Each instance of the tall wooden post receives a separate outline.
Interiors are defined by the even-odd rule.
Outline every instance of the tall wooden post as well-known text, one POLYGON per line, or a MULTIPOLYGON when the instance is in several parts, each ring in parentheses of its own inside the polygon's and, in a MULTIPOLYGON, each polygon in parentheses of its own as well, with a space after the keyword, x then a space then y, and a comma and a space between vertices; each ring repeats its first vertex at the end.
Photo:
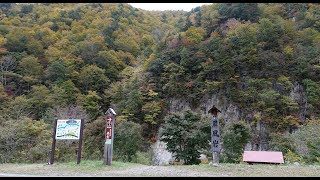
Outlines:
POLYGON ((77 158, 77 164, 79 164, 81 159, 82 144, 83 138, 84 121, 82 118, 81 120, 80 135, 79 140, 79 144, 77 158))
POLYGON ((110 157, 110 166, 111 164, 113 155, 113 151, 114 137, 114 131, 115 131, 114 127, 115 123, 115 117, 113 114, 112 119, 113 117, 112 122, 112 137, 110 151, 111 156, 110 157))
POLYGON ((50 160, 48 164, 50 165, 54 163, 54 156, 55 150, 56 140, 55 136, 56 134, 57 120, 56 118, 54 121, 53 132, 52 139, 52 143, 51 154, 50 160))
POLYGON ((213 164, 218 164, 219 162, 220 153, 221 149, 220 140, 220 130, 219 121, 217 117, 217 113, 222 111, 218 110, 214 105, 209 111, 212 115, 211 130, 211 148, 213 160, 212 161, 213 164))
POLYGON ((104 164, 109 165, 111 165, 112 161, 113 150, 114 134, 114 130, 115 116, 116 114, 113 109, 109 108, 107 112, 106 119, 105 135, 104 152, 104 164))

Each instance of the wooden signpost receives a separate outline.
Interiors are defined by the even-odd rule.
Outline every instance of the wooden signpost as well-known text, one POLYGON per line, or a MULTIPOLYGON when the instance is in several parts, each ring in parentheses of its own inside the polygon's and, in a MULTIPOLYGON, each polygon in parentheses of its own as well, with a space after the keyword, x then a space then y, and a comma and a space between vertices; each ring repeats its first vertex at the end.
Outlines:
POLYGON ((64 140, 79 140, 79 144, 77 154, 77 164, 79 164, 81 159, 81 155, 82 145, 83 136, 84 120, 82 119, 64 119, 60 120, 55 120, 54 123, 52 142, 51 155, 50 160, 48 164, 51 165, 54 163, 54 157, 56 142, 57 139, 64 140))
POLYGON ((221 149, 220 140, 220 130, 219 121, 217 117, 217 113, 222 111, 218 110, 214 105, 209 111, 209 113, 211 113, 213 117, 212 116, 211 129, 211 148, 213 160, 212 163, 214 164, 218 164, 219 162, 219 158, 221 149))
POLYGON ((106 118, 105 135, 104 152, 104 164, 109 165, 111 165, 112 161, 113 148, 114 134, 114 130, 115 116, 116 114, 112 108, 109 108, 106 113, 106 118))

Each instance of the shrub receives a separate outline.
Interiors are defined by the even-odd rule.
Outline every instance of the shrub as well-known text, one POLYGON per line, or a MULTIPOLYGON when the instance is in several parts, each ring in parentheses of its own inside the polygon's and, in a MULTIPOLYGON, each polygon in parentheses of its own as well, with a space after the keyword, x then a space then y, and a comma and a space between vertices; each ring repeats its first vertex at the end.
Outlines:
POLYGON ((136 154, 133 159, 132 162, 146 165, 151 165, 152 163, 152 157, 151 150, 150 150, 146 152, 142 152, 140 151, 136 152, 136 154))
POLYGON ((301 162, 302 158, 303 157, 301 157, 297 154, 293 152, 290 150, 288 150, 286 154, 284 156, 285 162, 288 163, 297 162, 301 162))
POLYGON ((309 163, 319 163, 320 151, 320 133, 319 135, 320 127, 320 122, 319 120, 311 119, 313 120, 308 120, 305 124, 300 126, 298 130, 294 133, 289 135, 294 141, 295 147, 296 145, 296 151, 298 155, 302 157, 304 162, 309 163))
POLYGON ((15 120, 10 119, 4 122, 0 128, 0 163, 28 162, 38 162, 40 161, 47 162, 49 156, 48 155, 50 151, 51 143, 49 140, 52 135, 50 130, 48 130, 48 124, 44 123, 42 120, 40 121, 29 119, 31 118, 22 117, 19 121, 19 123, 15 120))
POLYGON ((307 163, 320 163, 320 139, 318 139, 318 140, 314 142, 310 141, 307 142, 307 146, 309 151, 308 156, 307 154, 304 158, 307 163))
POLYGON ((114 153, 115 157, 125 162, 129 161, 130 162, 131 162, 138 151, 139 150, 142 143, 142 138, 143 140, 142 133, 142 129, 141 125, 138 124, 131 121, 124 121, 114 126, 116 127, 115 128, 114 136, 114 144, 113 149, 114 147, 114 153))
POLYGON ((226 126, 222 134, 223 150, 221 156, 221 160, 222 162, 233 163, 238 163, 241 161, 241 157, 244 149, 245 144, 249 141, 250 137, 249 130, 242 121, 238 123, 233 123, 226 126))
POLYGON ((65 162, 76 161, 77 157, 78 147, 78 140, 57 140, 56 143, 55 154, 54 161, 61 162, 65 162))
POLYGON ((177 161, 181 160, 186 164, 198 164, 201 162, 198 158, 200 157, 200 152, 202 148, 207 148, 210 140, 210 132, 207 127, 210 129, 210 123, 208 118, 203 118, 198 114, 192 112, 189 110, 182 113, 176 113, 166 116, 165 119, 166 122, 161 132, 160 131, 161 136, 161 140, 167 143, 167 150, 172 153, 173 153, 177 161))
POLYGON ((85 159, 89 159, 93 160, 95 159, 99 159, 99 160, 103 158, 104 148, 105 135, 104 134, 106 122, 104 117, 100 116, 95 120, 86 124, 85 123, 84 134, 84 139, 83 154, 85 159))
POLYGON ((278 133, 273 133, 270 135, 271 139, 269 145, 271 150, 277 151, 281 151, 284 154, 289 153, 287 152, 292 151, 294 154, 296 148, 294 142, 292 138, 284 134, 278 133))

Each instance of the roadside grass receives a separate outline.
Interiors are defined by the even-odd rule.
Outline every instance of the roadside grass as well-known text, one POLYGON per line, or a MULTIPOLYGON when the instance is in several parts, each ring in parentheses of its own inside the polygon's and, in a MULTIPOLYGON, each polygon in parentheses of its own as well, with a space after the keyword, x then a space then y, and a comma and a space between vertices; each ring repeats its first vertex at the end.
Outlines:
POLYGON ((51 166, 45 163, 41 164, 37 163, 38 164, 26 163, 14 163, 0 164, 0 173, 22 174, 26 174, 43 176, 49 174, 49 176, 85 176, 89 174, 95 175, 111 171, 123 170, 134 167, 145 166, 145 165, 133 163, 124 162, 116 161, 112 161, 112 166, 105 165, 102 160, 81 160, 80 164, 76 164, 76 161, 68 162, 55 162, 51 166))
POLYGON ((192 165, 170 165, 155 167, 154 165, 151 171, 148 165, 116 161, 113 161, 111 166, 105 165, 102 160, 82 160, 80 164, 76 164, 76 161, 68 162, 56 162, 52 165, 47 165, 46 163, 38 164, 28 164, 24 163, 16 164, 12 163, 0 164, 0 173, 41 176, 49 177, 50 176, 136 176, 136 170, 145 168, 150 170, 148 173, 151 174, 160 171, 164 171, 169 167, 171 171, 190 172, 191 174, 195 172, 200 173, 208 174, 208 176, 223 177, 223 176, 240 177, 300 177, 304 176, 309 177, 320 177, 320 165, 307 165, 279 164, 281 165, 273 164, 254 164, 250 165, 245 163, 235 164, 221 163, 217 166, 213 166, 208 164, 192 165))
POLYGON ((89 171, 96 170, 102 170, 100 169, 107 170, 118 170, 130 168, 130 167, 143 166, 142 164, 133 163, 127 162, 116 161, 112 161, 112 165, 111 166, 107 165, 104 164, 102 160, 83 160, 79 163, 81 164, 76 164, 76 162, 57 163, 55 164, 64 168, 79 170, 89 171))
POLYGON ((199 171, 209 173, 213 173, 219 176, 241 176, 264 177, 283 177, 316 176, 320 176, 320 165, 301 165, 297 166, 292 164, 258 164, 258 163, 250 165, 246 163, 234 164, 222 163, 217 166, 213 166, 208 164, 193 165, 185 166, 186 167, 181 166, 177 166, 178 169, 182 168, 190 170, 199 171))

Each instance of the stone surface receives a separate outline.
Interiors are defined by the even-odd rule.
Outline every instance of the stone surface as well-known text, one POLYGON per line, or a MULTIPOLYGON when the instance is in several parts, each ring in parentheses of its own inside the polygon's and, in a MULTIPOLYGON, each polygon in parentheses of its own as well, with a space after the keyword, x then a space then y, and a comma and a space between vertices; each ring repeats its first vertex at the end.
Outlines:
POLYGON ((306 119, 308 104, 307 106, 307 101, 305 92, 303 86, 301 85, 297 82, 295 82, 292 91, 290 93, 290 97, 296 102, 299 104, 299 121, 303 123, 306 119))
POLYGON ((159 140, 158 140, 151 146, 153 153, 153 160, 152 158, 153 165, 169 165, 170 162, 174 160, 173 159, 172 153, 166 150, 166 143, 159 140))
MULTIPOLYGON (((260 151, 264 151, 269 150, 268 138, 267 134, 269 133, 268 127, 260 121, 257 123, 255 127, 249 127, 253 119, 254 115, 261 115, 261 112, 257 112, 247 113, 241 111, 236 105, 229 101, 227 99, 221 92, 216 94, 206 95, 203 98, 199 99, 199 103, 196 107, 192 107, 190 103, 183 99, 171 98, 169 102, 169 113, 179 112, 187 110, 192 110, 198 112, 200 112, 204 115, 209 115, 208 111, 214 106, 222 112, 217 115, 219 120, 226 124, 239 121, 241 118, 245 119, 250 131, 255 133, 256 137, 253 137, 252 141, 246 144, 245 149, 247 151, 253 150, 260 151)), ((307 104, 305 92, 302 86, 298 82, 294 82, 293 87, 290 93, 290 97, 299 104, 299 118, 302 123, 305 121, 307 113, 307 104)), ((297 129, 293 128, 288 130, 289 132, 293 132, 297 129)))

